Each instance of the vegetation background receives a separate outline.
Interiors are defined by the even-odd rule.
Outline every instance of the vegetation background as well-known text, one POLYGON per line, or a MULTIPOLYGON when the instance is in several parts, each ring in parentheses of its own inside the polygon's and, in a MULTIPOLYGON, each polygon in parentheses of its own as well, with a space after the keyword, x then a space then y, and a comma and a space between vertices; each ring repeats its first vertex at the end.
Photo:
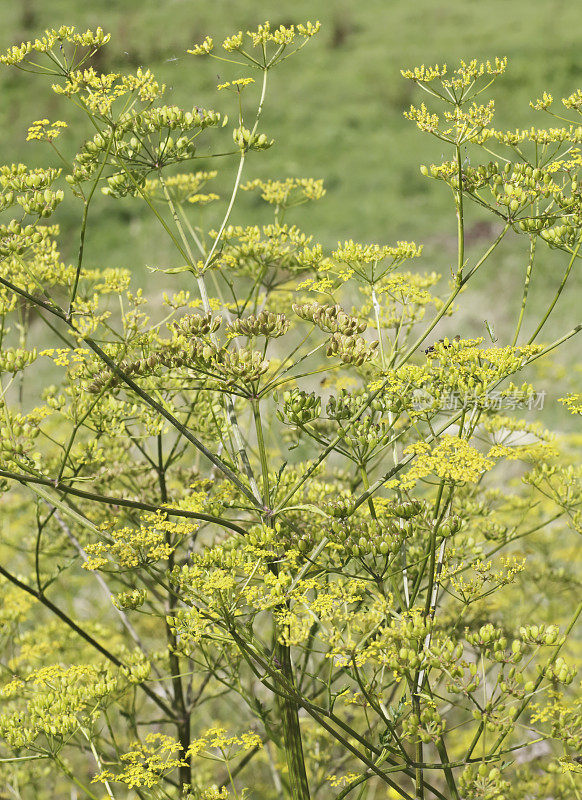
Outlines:
MULTIPOLYGON (((420 175, 419 163, 442 160, 438 145, 415 129, 402 115, 421 91, 400 76, 400 69, 411 65, 508 55, 510 69, 494 88, 498 128, 552 125, 528 104, 544 89, 561 98, 579 86, 582 68, 579 56, 579 7, 565 0, 468 1, 385 0, 296 0, 292 3, 257 0, 101 0, 83 3, 72 0, 24 0, 1 3, 0 48, 24 41, 52 25, 71 24, 81 29, 99 26, 112 33, 112 43, 101 52, 102 71, 122 71, 148 65, 170 88, 166 101, 228 110, 227 98, 215 92, 217 83, 231 78, 228 64, 218 77, 215 61, 186 57, 185 51, 211 31, 216 38, 238 28, 247 29, 268 18, 273 25, 318 17, 324 28, 305 58, 290 61, 279 70, 263 118, 263 129, 276 138, 277 146, 250 159, 245 177, 323 177, 329 193, 323 202, 298 210, 295 220, 306 232, 313 232, 324 245, 334 246, 339 239, 387 243, 401 239, 424 244, 424 256, 416 265, 422 271, 435 269, 446 279, 456 249, 452 199, 442 185, 420 175)), ((110 203, 103 198, 92 218, 99 235, 87 238, 86 265, 130 267, 142 285, 153 279, 144 266, 173 264, 174 255, 143 208, 129 200, 110 203)), ((48 91, 43 78, 3 69, 0 73, 0 149, 13 159, 47 167, 50 154, 45 147, 25 143, 28 124, 40 117, 58 118, 63 99, 48 91)), ((510 289, 521 282, 525 267, 513 236, 500 250, 495 265, 484 271, 457 321, 463 336, 488 336, 484 319, 502 335, 517 309, 498 300, 511 295, 519 303, 519 293, 510 289)), ((558 285, 561 273, 548 250, 543 269, 534 278, 530 303, 533 318, 547 293, 558 285)), ((269 212, 256 194, 241 197, 233 222, 266 222, 269 212)), ((468 246, 480 246, 493 232, 491 222, 472 209, 467 234, 468 246)), ((548 341, 563 319, 576 314, 576 297, 566 291, 546 333, 548 341)), ((60 142, 72 150, 87 134, 86 121, 80 114, 78 127, 71 125, 60 142)), ((79 207, 62 205, 58 218, 64 233, 78 223, 79 207)), ((233 164, 228 162, 210 190, 224 194, 231 184, 233 164)), ((203 224, 211 224, 220 204, 207 208, 203 224)), ((548 404, 548 421, 555 424, 556 403, 548 404)), ((72 236, 64 257, 72 256, 78 246, 72 236)), ((561 358, 574 359, 577 351, 571 346, 561 358)), ((564 413, 561 422, 573 424, 564 413)))

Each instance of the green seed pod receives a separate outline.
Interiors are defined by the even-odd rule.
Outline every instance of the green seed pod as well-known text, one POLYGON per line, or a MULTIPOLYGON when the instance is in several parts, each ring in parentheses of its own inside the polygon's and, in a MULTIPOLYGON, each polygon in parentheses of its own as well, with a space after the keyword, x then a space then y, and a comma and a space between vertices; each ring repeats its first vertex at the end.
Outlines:
POLYGON ((395 516, 404 519, 410 519, 419 514, 422 509, 422 503, 416 500, 409 502, 392 502, 388 507, 389 512, 395 516))

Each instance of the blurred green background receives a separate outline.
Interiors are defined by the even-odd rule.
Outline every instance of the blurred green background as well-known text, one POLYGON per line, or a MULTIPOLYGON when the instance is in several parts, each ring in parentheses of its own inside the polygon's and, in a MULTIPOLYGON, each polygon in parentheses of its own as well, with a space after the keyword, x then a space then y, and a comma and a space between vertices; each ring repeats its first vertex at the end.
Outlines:
MULTIPOLYGON (((458 59, 508 57, 509 69, 491 90, 497 106, 496 127, 552 126, 555 122, 530 110, 529 102, 546 90, 561 98, 582 85, 579 33, 579 5, 565 0, 481 0, 363 2, 296 0, 292 3, 239 0, 99 0, 85 3, 71 0, 26 0, 1 4, 0 44, 5 47, 40 34, 46 27, 69 23, 81 28, 101 26, 113 36, 95 66, 104 71, 130 71, 141 65, 149 67, 168 85, 167 102, 212 107, 235 116, 234 100, 215 86, 242 73, 211 59, 185 55, 186 49, 210 34, 215 38, 269 20, 275 25, 320 18, 323 31, 305 49, 273 72, 261 129, 277 140, 268 152, 251 154, 245 177, 324 177, 328 192, 323 201, 300 210, 291 218, 328 247, 345 238, 382 244, 405 238, 424 244, 424 254, 415 268, 442 272, 445 281, 456 255, 456 225, 452 201, 445 186, 420 176, 419 164, 450 157, 441 144, 421 133, 402 114, 410 104, 427 98, 400 75, 400 68, 423 63, 455 63, 458 59)), ((152 276, 143 266, 176 266, 175 254, 140 201, 100 199, 92 218, 87 241, 86 265, 130 267, 140 284, 159 290, 174 288, 181 276, 152 276)), ((486 336, 485 318, 502 337, 514 329, 527 255, 527 238, 511 235, 469 291, 456 324, 463 336, 486 336)), ((48 146, 25 142, 28 124, 41 117, 71 119, 71 108, 50 90, 50 81, 9 68, 1 68, 0 139, 3 160, 45 165, 54 161, 48 146)), ((547 305, 559 283, 566 257, 542 247, 532 287, 531 320, 547 305)), ((576 275, 578 291, 566 290, 546 331, 547 339, 572 327, 579 319, 580 280, 576 275)), ((497 230, 496 223, 470 206, 467 229, 469 254, 484 250, 497 230)), ((73 258, 81 209, 71 201, 59 209, 63 254, 73 258)), ((268 212, 256 195, 243 195, 233 217, 234 222, 268 221, 268 212)), ((226 197, 236 165, 234 160, 201 161, 196 166, 221 169, 215 186, 207 187, 226 197)), ((89 132, 86 121, 79 115, 60 141, 71 155, 89 132)), ((194 224, 212 226, 225 206, 217 204, 203 211, 194 224)), ((566 348, 566 359, 576 358, 577 346, 566 348)), ((223 134, 226 145, 230 136, 230 126, 223 134)), ((524 335, 533 329, 526 319, 524 335)))

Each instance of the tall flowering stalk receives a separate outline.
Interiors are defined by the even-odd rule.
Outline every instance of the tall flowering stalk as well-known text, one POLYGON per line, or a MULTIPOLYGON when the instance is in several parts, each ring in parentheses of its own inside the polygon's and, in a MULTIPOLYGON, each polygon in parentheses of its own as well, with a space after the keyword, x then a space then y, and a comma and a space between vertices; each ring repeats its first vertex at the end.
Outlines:
MULTIPOLYGON (((198 209, 218 201, 208 160, 225 156, 221 130, 231 124, 219 111, 164 105, 164 88, 147 68, 130 75, 98 73, 90 60, 110 39, 103 32, 61 27, 3 54, 3 64, 50 76, 55 92, 68 98, 86 117, 88 136, 72 159, 57 141, 68 123, 33 120, 27 138, 52 146, 64 167, 41 169, 13 164, 0 168, 0 313, 2 535, 0 551, 0 633, 3 638, 0 774, 15 798, 42 798, 80 790, 87 798, 291 798, 371 796, 476 800, 526 799, 541 787, 543 795, 570 799, 577 790, 582 712, 573 692, 572 641, 582 606, 556 608, 556 584, 577 586, 566 547, 581 530, 580 471, 569 465, 571 442, 559 446, 546 430, 506 410, 539 405, 533 365, 582 330, 576 323, 550 343, 539 336, 577 268, 582 232, 582 199, 578 187, 580 126, 504 132, 491 128, 495 107, 477 99, 506 69, 506 60, 404 71, 439 109, 413 105, 405 115, 451 150, 449 160, 420 169, 449 188, 456 216, 457 248, 448 293, 438 293, 440 276, 412 268, 423 249, 412 242, 383 245, 343 241, 331 254, 289 220, 294 207, 324 198, 323 181, 308 178, 248 179, 253 157, 274 143, 260 127, 271 71, 318 33, 318 23, 272 29, 268 24, 227 37, 218 51, 209 37, 188 52, 233 63, 242 73, 218 87, 236 98, 236 118, 228 154, 236 163, 233 186, 215 231, 200 228, 198 209), (99 195, 144 203, 175 250, 176 265, 158 271, 163 303, 149 309, 141 290, 131 289, 129 271, 87 264, 85 246, 99 195), (491 270, 510 232, 525 237, 525 280, 511 343, 442 336, 460 298, 478 271, 491 270), (564 273, 541 318, 532 320, 527 298, 546 245, 564 253, 564 273), (57 246, 59 205, 71 194, 79 215, 79 248, 75 264, 63 263, 57 246), (473 203, 494 216, 498 229, 482 253, 470 253, 465 242, 466 218, 473 203), (237 225, 236 206, 244 192, 258 192, 275 216, 267 225, 237 225), (54 383, 40 389, 37 370, 42 364, 54 383)), ((580 395, 565 388, 563 403, 580 414, 580 395)), ((579 92, 563 101, 571 115, 582 109, 579 92)), ((550 114, 552 100, 546 93, 533 106, 550 114)))

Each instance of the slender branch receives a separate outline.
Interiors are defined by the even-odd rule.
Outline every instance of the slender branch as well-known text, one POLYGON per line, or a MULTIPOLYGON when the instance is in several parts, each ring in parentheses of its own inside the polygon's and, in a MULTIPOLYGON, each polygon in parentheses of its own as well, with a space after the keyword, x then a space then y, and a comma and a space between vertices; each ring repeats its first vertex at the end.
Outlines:
POLYGON ((84 207, 80 233, 80 239, 77 264, 74 282, 70 297, 67 318, 71 318, 73 307, 76 297, 81 271, 84 253, 86 231, 90 204, 106 164, 113 141, 114 135, 112 130, 105 154, 92 187, 88 196, 84 201, 84 207))
POLYGON ((1 276, 0 283, 31 302, 43 308, 63 320, 75 333, 84 342, 90 347, 109 368, 112 372, 134 391, 137 395, 166 419, 189 441, 209 459, 255 506, 259 503, 253 494, 238 478, 234 472, 219 458, 209 450, 170 412, 138 386, 103 350, 91 337, 83 336, 60 308, 32 295, 16 286, 1 276))
POLYGON ((234 522, 201 512, 196 512, 131 500, 110 496, 102 495, 84 490, 77 489, 61 481, 55 481, 45 478, 10 472, 0 468, 0 476, 9 479, 25 484, 30 483, 42 485, 55 489, 60 492, 82 498, 95 501, 105 505, 125 507, 154 512, 163 512, 171 516, 175 516, 195 519, 216 524, 234 531, 242 535, 246 535, 246 530, 234 522))
MULTIPOLYGON (((23 591, 35 598, 76 633, 111 662, 120 668, 127 669, 121 660, 112 653, 89 634, 43 594, 24 583, 0 565, 0 574, 13 584, 23 591)), ((142 680, 137 683, 154 703, 168 715, 169 719, 174 719, 174 713, 158 695, 142 680)))
POLYGON ((527 266, 523 289, 521 306, 515 333, 512 342, 512 346, 515 346, 520 332, 525 312, 533 267, 537 240, 537 236, 532 234, 530 238, 530 253, 527 266))
POLYGON ((532 335, 528 341, 528 345, 534 341, 546 322, 554 308, 564 288, 572 268, 581 246, 582 246, 582 238, 581 238, 575 248, 568 264, 561 282, 553 299, 545 314, 532 335))
MULTIPOLYGON (((571 631, 574 627, 582 613, 582 602, 580 602, 576 609, 572 618, 560 641, 548 662, 546 669, 542 670, 535 682, 532 692, 522 700, 512 717, 514 725, 535 697, 537 691, 541 684, 545 678, 546 671, 556 660, 571 631)), ((489 754, 492 755, 496 753, 505 739, 510 734, 510 729, 501 733, 490 749, 489 754)))
POLYGON ((457 271, 454 277, 457 284, 461 284, 464 264, 465 241, 464 226, 463 191, 463 177, 461 148, 458 142, 456 146, 457 175, 458 185, 455 196, 457 219, 457 229, 458 251, 457 271))
MULTIPOLYGON (((99 572, 94 571, 93 574, 104 592, 107 596, 129 634, 141 651, 145 653, 145 649, 137 633, 131 624, 127 616, 122 609, 112 603, 113 595, 107 584, 99 572)), ((87 554, 64 520, 55 508, 54 516, 62 530, 73 545, 85 563, 88 559, 87 554)))
MULTIPOLYGON (((408 348, 395 365, 394 370, 403 365, 417 349, 446 313, 463 287, 474 273, 479 269, 499 244, 509 229, 508 223, 503 230, 470 272, 456 285, 450 296, 418 339, 408 348)), ((343 439, 344 433, 335 437, 310 466, 282 500, 277 507, 278 510, 283 508, 305 482, 343 439)), ((384 391, 389 379, 387 378, 368 398, 351 418, 344 425, 345 430, 349 431, 353 425, 362 415, 367 407, 384 391)))

